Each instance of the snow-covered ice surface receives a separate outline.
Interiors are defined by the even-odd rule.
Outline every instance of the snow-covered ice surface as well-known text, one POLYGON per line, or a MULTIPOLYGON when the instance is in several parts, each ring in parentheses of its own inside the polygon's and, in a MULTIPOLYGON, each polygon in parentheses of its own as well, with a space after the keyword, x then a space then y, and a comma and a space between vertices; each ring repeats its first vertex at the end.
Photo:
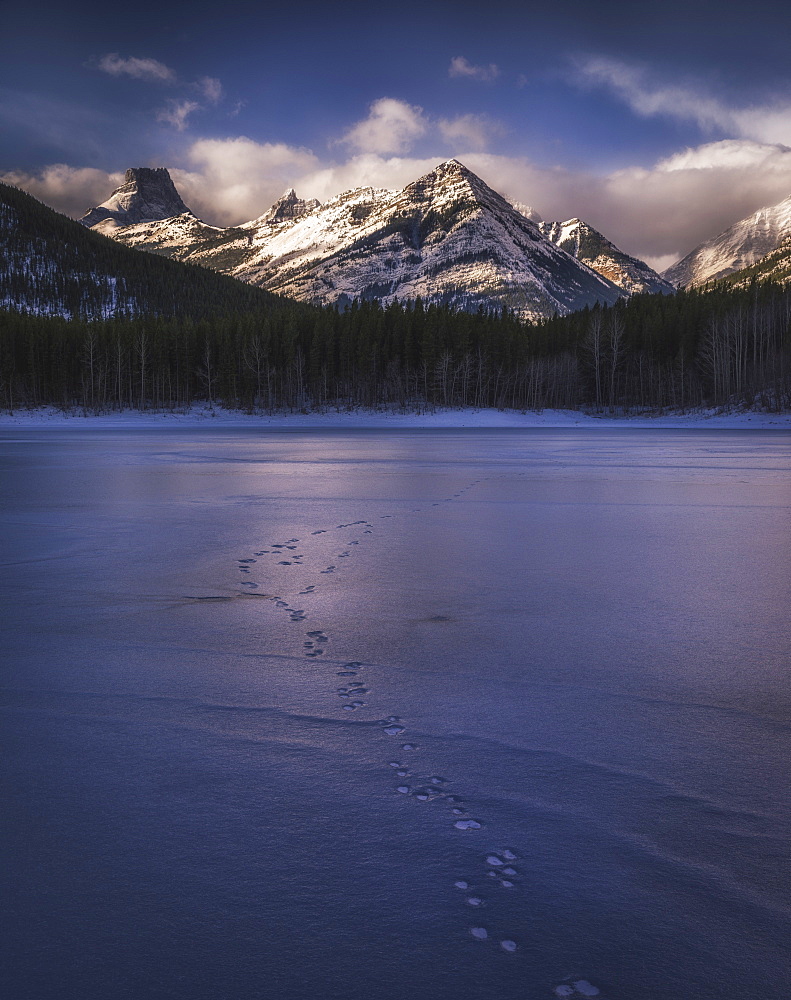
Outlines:
POLYGON ((3 514, 3 855, 11 885, 2 912, 6 992, 17 1000, 116 997, 441 1000, 599 996, 645 1000, 786 997, 791 986, 791 871, 789 614, 791 603, 791 435, 787 429, 586 427, 480 428, 237 426, 222 421, 125 427, 74 418, 64 422, 0 427, 0 502, 3 514))
POLYGON ((411 428, 564 428, 579 427, 602 428, 651 428, 791 429, 791 413, 767 413, 755 411, 730 412, 707 410, 693 412, 620 416, 596 415, 570 410, 525 411, 463 408, 439 408, 423 413, 365 409, 278 413, 274 414, 254 413, 198 405, 186 411, 128 411, 93 414, 78 410, 65 411, 50 407, 0 413, 0 426, 21 426, 62 425, 72 427, 114 428, 231 426, 270 428, 404 429, 411 428))

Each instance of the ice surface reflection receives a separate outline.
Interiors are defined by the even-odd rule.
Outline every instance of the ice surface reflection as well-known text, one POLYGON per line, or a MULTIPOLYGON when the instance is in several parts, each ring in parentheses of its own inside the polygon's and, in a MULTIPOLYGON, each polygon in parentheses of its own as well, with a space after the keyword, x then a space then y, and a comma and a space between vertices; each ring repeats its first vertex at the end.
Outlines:
POLYGON ((532 996, 673 997, 780 996, 790 984, 789 809, 791 435, 786 432, 595 430, 474 431, 18 430, 0 435, 3 553, 5 774, 11 793, 2 849, 9 855, 15 903, 4 914, 15 998, 151 996, 367 1000, 371 995, 507 1000, 532 996))

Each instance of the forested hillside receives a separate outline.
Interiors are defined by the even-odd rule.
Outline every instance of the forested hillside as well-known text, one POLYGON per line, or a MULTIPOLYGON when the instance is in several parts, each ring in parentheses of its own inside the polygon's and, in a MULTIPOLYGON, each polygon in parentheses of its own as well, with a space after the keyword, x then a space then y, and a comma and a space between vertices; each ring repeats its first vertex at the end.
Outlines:
POLYGON ((203 317, 237 311, 305 308, 209 270, 133 250, 84 227, 38 202, 31 196, 11 186, 0 184, 0 307, 41 315, 88 320, 146 315, 203 317))

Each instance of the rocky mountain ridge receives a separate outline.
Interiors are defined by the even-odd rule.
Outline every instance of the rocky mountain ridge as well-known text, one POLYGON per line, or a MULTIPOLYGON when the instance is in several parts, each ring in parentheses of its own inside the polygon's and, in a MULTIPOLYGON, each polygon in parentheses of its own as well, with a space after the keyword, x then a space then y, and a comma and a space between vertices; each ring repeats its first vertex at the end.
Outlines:
POLYGON ((139 213, 121 188, 101 208, 106 212, 96 223, 95 209, 81 220, 128 245, 200 264, 301 301, 344 305, 355 299, 399 300, 421 298, 470 310, 508 307, 527 320, 565 313, 599 302, 610 303, 653 282, 661 290, 670 290, 648 267, 619 251, 589 226, 585 231, 598 237, 600 252, 589 256, 597 265, 578 255, 582 243, 578 240, 573 253, 550 238, 526 214, 536 214, 524 206, 515 207, 459 162, 450 159, 400 191, 364 187, 345 192, 324 204, 300 199, 291 188, 262 217, 237 227, 218 229, 198 220, 179 199, 178 212, 142 217, 124 226, 117 205, 131 217, 139 213), (637 269, 631 274, 613 255, 637 269), (636 271, 645 269, 643 286, 636 271), (619 281, 614 281, 604 272, 608 269, 619 281), (113 209, 112 226, 106 220, 113 209))
POLYGON ((608 279, 630 294, 647 293, 671 294, 674 290, 674 286, 655 272, 644 262, 623 252, 591 226, 576 217, 564 222, 539 222, 539 228, 547 238, 608 279))

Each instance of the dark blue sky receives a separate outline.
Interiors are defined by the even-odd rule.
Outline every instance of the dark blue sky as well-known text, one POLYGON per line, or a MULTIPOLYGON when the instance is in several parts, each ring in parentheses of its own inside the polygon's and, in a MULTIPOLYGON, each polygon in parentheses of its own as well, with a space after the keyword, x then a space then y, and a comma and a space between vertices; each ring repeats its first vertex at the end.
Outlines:
POLYGON ((626 200, 648 189, 648 210, 660 230, 643 240, 642 253, 657 257, 683 251, 699 231, 791 192, 791 169, 783 147, 791 145, 790 6, 765 0, 737 5, 707 2, 658 4, 567 2, 543 3, 303 3, 139 3, 116 8, 92 2, 4 4, 0 54, 0 172, 61 209, 78 215, 130 164, 169 165, 195 208, 214 221, 229 222, 259 214, 286 183, 323 198, 357 182, 399 186, 431 162, 456 154, 503 192, 532 204, 544 215, 587 215, 636 252, 635 212, 625 212, 626 200), (711 170, 710 184, 695 184, 689 170, 711 170), (699 151, 687 164, 673 160, 684 150, 699 151), (685 208, 695 221, 684 230, 685 208))

